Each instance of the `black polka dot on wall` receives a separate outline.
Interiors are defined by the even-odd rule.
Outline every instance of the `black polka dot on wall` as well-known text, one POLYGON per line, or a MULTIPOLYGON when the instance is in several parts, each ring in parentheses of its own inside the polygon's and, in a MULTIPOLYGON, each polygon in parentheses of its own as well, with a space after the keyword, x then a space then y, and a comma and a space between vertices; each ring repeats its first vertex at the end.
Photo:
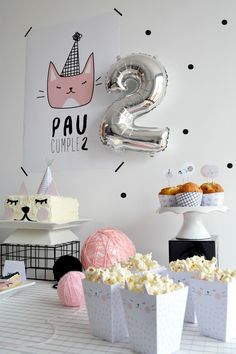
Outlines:
POLYGON ((147 35, 151 35, 151 30, 146 30, 145 33, 147 35))
POLYGON ((189 64, 188 67, 189 70, 193 70, 194 69, 194 65, 193 64, 189 64))
POLYGON ((126 198, 127 194, 126 196, 126 193, 122 193, 120 194, 121 198, 126 198))
POLYGON ((233 169, 233 164, 232 163, 228 163, 227 166, 227 168, 231 169, 232 167, 233 169))
POLYGON ((224 19, 221 21, 222 25, 227 25, 228 21, 225 19, 224 19))
POLYGON ((183 129, 183 134, 186 135, 190 132, 189 131, 188 129, 183 129))

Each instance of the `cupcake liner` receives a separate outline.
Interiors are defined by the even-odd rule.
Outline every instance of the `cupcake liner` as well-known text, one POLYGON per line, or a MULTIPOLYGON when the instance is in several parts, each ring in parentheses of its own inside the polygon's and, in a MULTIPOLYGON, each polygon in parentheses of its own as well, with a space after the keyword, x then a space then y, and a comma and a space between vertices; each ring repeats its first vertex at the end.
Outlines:
POLYGON ((201 204, 202 197, 202 193, 196 192, 188 192, 184 193, 180 193, 176 194, 176 198, 178 206, 187 207, 191 207, 200 206, 201 204))
POLYGON ((168 195, 160 194, 158 195, 161 207, 167 207, 176 206, 177 204, 176 200, 176 196, 174 195, 168 195))
POLYGON ((203 206, 216 206, 223 205, 224 197, 224 192, 220 192, 218 193, 213 193, 203 194, 201 204, 203 206))

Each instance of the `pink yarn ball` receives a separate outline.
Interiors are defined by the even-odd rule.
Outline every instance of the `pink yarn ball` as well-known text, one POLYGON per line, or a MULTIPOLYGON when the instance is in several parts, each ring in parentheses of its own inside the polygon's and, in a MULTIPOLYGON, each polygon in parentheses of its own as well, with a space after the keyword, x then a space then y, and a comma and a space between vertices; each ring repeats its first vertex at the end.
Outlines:
POLYGON ((114 264, 118 262, 127 261, 129 257, 133 256, 136 252, 135 246, 132 242, 122 231, 115 229, 100 229, 88 237, 83 245, 81 253, 81 261, 84 268, 87 269, 90 265, 97 268, 102 267, 109 267, 114 264))
POLYGON ((58 284, 57 291, 60 301, 66 306, 76 307, 80 307, 84 306, 85 301, 84 298, 84 294, 83 290, 82 281, 85 277, 85 276, 82 272, 76 271, 72 271, 67 273, 60 279, 60 280, 58 284))

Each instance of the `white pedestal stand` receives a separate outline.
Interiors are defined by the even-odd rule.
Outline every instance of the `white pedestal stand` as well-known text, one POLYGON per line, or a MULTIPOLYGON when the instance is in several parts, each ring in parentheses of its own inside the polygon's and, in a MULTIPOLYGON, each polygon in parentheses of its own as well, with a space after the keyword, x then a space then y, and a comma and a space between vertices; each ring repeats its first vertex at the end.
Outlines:
POLYGON ((225 206, 200 206, 198 207, 163 207, 157 210, 160 214, 168 212, 172 212, 176 214, 183 214, 183 223, 181 228, 176 237, 178 239, 195 240, 206 239, 211 238, 211 236, 205 227, 202 220, 202 214, 204 214, 216 211, 221 212, 226 212, 229 208, 225 206))
POLYGON ((92 219, 80 219, 80 220, 68 223, 59 224, 51 223, 30 222, 16 221, 10 221, 0 220, 0 227, 6 228, 17 229, 3 242, 10 244, 47 245, 51 246, 68 242, 74 241, 78 241, 78 237, 69 229, 72 228, 77 227, 86 222, 90 221, 92 219))

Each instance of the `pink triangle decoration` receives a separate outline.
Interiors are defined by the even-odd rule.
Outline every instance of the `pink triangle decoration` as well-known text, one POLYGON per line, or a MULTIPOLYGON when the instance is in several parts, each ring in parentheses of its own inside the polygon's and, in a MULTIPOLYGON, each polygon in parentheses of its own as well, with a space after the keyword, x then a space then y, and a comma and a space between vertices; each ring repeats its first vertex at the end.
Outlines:
POLYGON ((52 181, 48 188, 47 193, 49 195, 59 195, 59 194, 54 181, 52 181))
POLYGON ((19 195, 28 195, 28 191, 24 182, 23 181, 18 192, 19 195))

